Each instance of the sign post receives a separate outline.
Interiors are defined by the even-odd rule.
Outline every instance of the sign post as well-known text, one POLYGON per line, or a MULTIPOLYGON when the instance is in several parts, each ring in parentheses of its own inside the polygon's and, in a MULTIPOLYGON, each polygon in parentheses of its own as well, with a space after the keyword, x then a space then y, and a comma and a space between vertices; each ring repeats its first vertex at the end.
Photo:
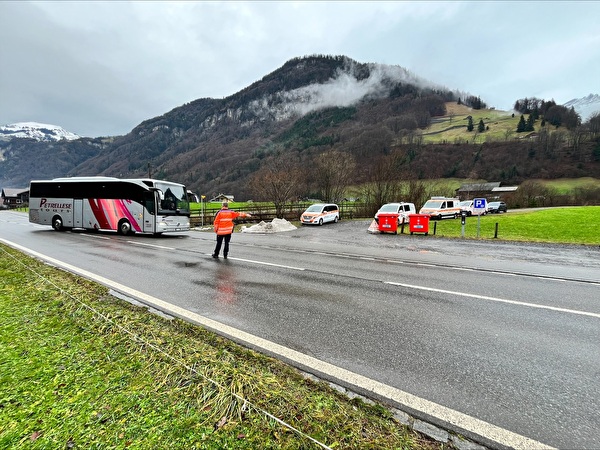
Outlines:
POLYGON ((473 214, 477 214, 478 218, 477 225, 477 237, 481 236, 480 235, 480 219, 481 215, 485 214, 487 207, 487 203, 485 198, 475 198, 473 201, 473 214))

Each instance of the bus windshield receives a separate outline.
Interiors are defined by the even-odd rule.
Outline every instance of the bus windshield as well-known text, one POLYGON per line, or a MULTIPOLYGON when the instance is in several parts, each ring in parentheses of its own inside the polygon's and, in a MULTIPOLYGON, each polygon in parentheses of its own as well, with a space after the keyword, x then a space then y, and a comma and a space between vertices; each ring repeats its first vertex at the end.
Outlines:
POLYGON ((173 212, 171 213, 185 212, 189 212, 189 204, 186 191, 184 186, 180 185, 156 181, 155 186, 159 191, 160 202, 159 207, 161 213, 173 212))

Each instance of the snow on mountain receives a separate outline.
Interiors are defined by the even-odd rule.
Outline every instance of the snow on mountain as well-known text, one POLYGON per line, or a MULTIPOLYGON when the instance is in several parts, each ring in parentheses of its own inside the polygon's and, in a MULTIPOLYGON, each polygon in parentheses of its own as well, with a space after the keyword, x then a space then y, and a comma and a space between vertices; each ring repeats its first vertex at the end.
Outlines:
POLYGON ((81 137, 60 127, 55 125, 37 123, 35 122, 22 122, 3 126, 0 126, 0 139, 5 140, 13 138, 27 138, 34 139, 38 141, 46 141, 73 140, 78 139, 81 137))
POLYGON ((573 99, 563 105, 564 106, 569 108, 574 107, 575 111, 581 116, 582 122, 586 121, 595 113, 600 113, 600 95, 596 94, 589 94, 588 96, 581 98, 577 99, 573 99))

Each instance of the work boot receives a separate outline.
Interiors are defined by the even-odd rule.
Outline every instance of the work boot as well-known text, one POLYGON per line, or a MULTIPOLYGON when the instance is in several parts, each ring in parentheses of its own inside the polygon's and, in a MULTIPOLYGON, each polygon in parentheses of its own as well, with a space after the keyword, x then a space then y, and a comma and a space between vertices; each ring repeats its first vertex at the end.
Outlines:
POLYGON ((224 259, 227 259, 227 254, 226 253, 223 255, 224 259))
POLYGON ((212 254, 213 259, 214 258, 218 258, 218 255, 216 254, 212 254))

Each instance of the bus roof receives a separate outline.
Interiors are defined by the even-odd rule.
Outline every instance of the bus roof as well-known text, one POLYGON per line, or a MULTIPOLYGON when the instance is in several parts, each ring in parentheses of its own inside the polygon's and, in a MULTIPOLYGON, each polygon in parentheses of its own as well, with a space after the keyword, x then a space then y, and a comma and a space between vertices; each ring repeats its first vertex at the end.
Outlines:
POLYGON ((133 182, 138 184, 142 183, 146 185, 154 185, 154 183, 163 183, 184 186, 180 183, 172 182, 170 181, 147 178, 121 178, 102 176, 82 176, 80 177, 61 177, 48 180, 32 180, 31 183, 56 182, 119 182, 133 182))

